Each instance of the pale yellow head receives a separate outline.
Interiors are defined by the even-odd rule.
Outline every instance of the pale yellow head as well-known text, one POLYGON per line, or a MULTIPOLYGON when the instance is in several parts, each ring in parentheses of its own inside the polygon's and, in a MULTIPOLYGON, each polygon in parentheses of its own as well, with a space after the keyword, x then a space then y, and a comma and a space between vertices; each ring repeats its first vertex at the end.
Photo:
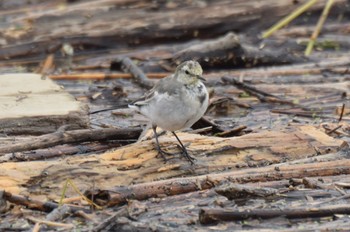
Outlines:
POLYGON ((181 82, 185 84, 190 84, 188 85, 196 84, 201 80, 205 81, 205 79, 201 76, 203 75, 203 71, 201 66, 197 61, 189 60, 191 61, 186 61, 179 65, 176 69, 175 74, 175 78, 176 78, 181 82))

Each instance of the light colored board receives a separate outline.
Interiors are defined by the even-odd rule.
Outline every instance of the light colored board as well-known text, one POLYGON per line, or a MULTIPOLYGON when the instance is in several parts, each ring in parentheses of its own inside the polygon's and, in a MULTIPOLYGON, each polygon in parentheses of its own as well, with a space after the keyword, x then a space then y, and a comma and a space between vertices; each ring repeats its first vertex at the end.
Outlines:
POLYGON ((72 129, 84 128, 88 127, 88 122, 87 107, 82 103, 77 101, 62 88, 50 79, 43 79, 41 75, 29 73, 17 73, 13 74, 6 74, 0 75, 0 133, 11 134, 39 134, 52 132, 63 125, 70 125, 69 128, 72 129))

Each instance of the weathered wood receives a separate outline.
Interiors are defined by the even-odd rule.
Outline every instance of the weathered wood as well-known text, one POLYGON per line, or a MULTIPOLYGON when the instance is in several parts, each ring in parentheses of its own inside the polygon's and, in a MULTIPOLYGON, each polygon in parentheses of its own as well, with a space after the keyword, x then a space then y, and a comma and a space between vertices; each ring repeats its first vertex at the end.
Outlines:
MULTIPOLYGON (((259 26, 272 24, 273 21, 287 14, 301 4, 283 0, 277 2, 273 0, 257 1, 224 1, 206 2, 206 8, 199 5, 191 4, 186 7, 180 7, 168 8, 161 3, 149 5, 150 9, 145 11, 142 7, 130 7, 140 2, 136 1, 113 1, 109 0, 102 3, 93 0, 90 4, 82 3, 77 3, 69 6, 63 13, 60 9, 52 8, 49 13, 40 11, 35 14, 14 17, 19 28, 14 39, 11 30, 3 32, 5 41, 15 41, 16 45, 10 44, 1 48, 0 59, 6 59, 24 56, 37 56, 65 43, 69 43, 74 46, 109 48, 116 47, 126 47, 130 45, 149 44, 172 39, 205 38, 223 34, 229 30, 234 31, 248 31, 259 26), (86 20, 86 15, 91 14, 91 6, 94 6, 93 16, 86 20), (28 33, 28 21, 31 21, 31 33, 28 33), (126 5, 131 6, 126 8, 117 6, 126 5), (57 27, 51 27, 53 22, 57 27), (46 22, 50 20, 50 25, 46 22), (56 17, 52 18, 53 13, 56 17), (207 13, 210 8, 210 14, 207 13), (80 25, 77 29, 76 25, 80 25)), ((309 11, 316 11, 322 9, 326 0, 317 2, 309 11)), ((346 0, 335 0, 334 5, 346 5, 346 0)))
MULTIPOLYGON (((307 62, 300 64, 287 65, 279 66, 275 67, 275 66, 260 68, 243 69, 233 70, 229 70, 224 74, 227 76, 237 77, 242 78, 246 80, 252 81, 253 84, 258 81, 262 78, 267 78, 284 76, 283 80, 288 80, 289 75, 294 80, 305 79, 304 75, 314 75, 321 74, 325 71, 327 71, 338 74, 349 74, 350 70, 346 67, 350 64, 350 60, 345 57, 341 57, 339 58, 325 58, 320 61, 316 62, 307 62)), ((209 76, 216 77, 222 77, 221 73, 218 74, 214 73, 209 76)), ((311 79, 310 81, 311 83, 316 82, 320 82, 319 78, 315 80, 311 79)), ((335 79, 339 82, 339 76, 335 79)), ((307 79, 310 79, 308 76, 307 79)))
POLYGON ((205 208, 200 210, 199 217, 200 223, 204 224, 208 224, 215 223, 221 221, 229 221, 244 220, 250 218, 256 218, 265 219, 277 217, 284 216, 288 218, 294 218, 317 217, 321 217, 332 216, 336 214, 350 214, 350 205, 346 204, 341 204, 332 206, 316 207, 295 208, 275 209, 261 209, 239 210, 211 209, 205 208))
POLYGON ((333 175, 350 174, 350 160, 338 160, 329 162, 306 164, 302 164, 285 166, 281 166, 277 169, 273 166, 235 171, 231 172, 205 175, 194 177, 178 178, 141 184, 129 186, 125 186, 117 187, 110 191, 110 199, 107 205, 112 206, 126 203, 128 199, 144 200, 153 197, 168 196, 186 193, 214 187, 216 184, 225 180, 238 183, 257 182, 273 181, 294 178, 298 178, 319 176, 328 176, 333 175))
POLYGON ((289 53, 282 49, 279 50, 261 49, 257 45, 249 44, 242 39, 242 42, 237 35, 233 33, 229 33, 222 37, 212 40, 198 43, 178 52, 174 56, 173 60, 178 63, 191 59, 196 60, 201 63, 203 67, 216 67, 214 68, 223 67, 247 67, 276 64, 281 64, 298 63, 308 60, 305 58, 289 53))
POLYGON ((148 89, 152 88, 154 84, 148 78, 144 72, 139 68, 137 66, 130 58, 126 57, 121 57, 116 59, 112 62, 111 66, 115 66, 116 65, 120 66, 123 71, 126 72, 130 72, 133 76, 137 83, 141 84, 139 85, 141 86, 148 89))
MULTIPOLYGON (((45 212, 50 212, 55 209, 59 206, 57 203, 46 201, 48 202, 45 202, 33 199, 19 195, 16 195, 6 191, 4 191, 4 193, 3 198, 8 201, 14 204, 21 205, 25 206, 31 209, 37 210, 45 212)), ((72 205, 70 205, 70 209, 72 212, 81 211, 87 212, 91 212, 90 210, 85 208, 72 205)))
MULTIPOLYGON (((14 161, 24 161, 43 160, 61 156, 65 156, 69 155, 86 153, 97 152, 105 151, 109 149, 122 146, 120 142, 114 143, 99 143, 87 143, 79 145, 67 145, 69 144, 55 146, 51 148, 33 150, 29 151, 17 152, 5 155, 0 158, 0 162, 9 161, 9 160, 14 161)), ((108 138, 105 139, 108 140, 108 138)))
POLYGON ((278 194, 279 192, 277 189, 269 188, 247 186, 240 184, 229 183, 218 187, 214 189, 217 193, 226 197, 230 200, 236 199, 237 198, 256 197, 266 197, 278 194))
POLYGON ((108 231, 114 227, 115 227, 118 222, 117 223, 117 219, 122 217, 126 217, 129 215, 128 210, 129 209, 125 206, 123 206, 115 213, 111 216, 107 218, 100 223, 91 230, 89 231, 93 232, 108 231))
POLYGON ((11 134, 38 134, 49 133, 57 130, 61 125, 67 125, 71 129, 76 129, 87 128, 89 124, 86 105, 77 101, 69 94, 62 89, 59 85, 48 79, 43 79, 41 75, 26 73, 18 73, 14 74, 6 74, 0 75, 0 125, 0 133, 11 134))
POLYGON ((91 141, 112 140, 120 140, 137 139, 143 130, 139 128, 125 129, 105 128, 107 129, 89 129, 69 131, 58 131, 54 133, 44 135, 34 138, 29 141, 22 141, 18 143, 13 144, 9 144, 5 146, 0 146, 0 154, 10 153, 23 151, 27 151, 41 148, 45 148, 63 144, 83 142, 91 141))
MULTIPOLYGON (((0 163, 0 168, 2 175, 0 182, 0 188, 16 193, 24 191, 36 191, 30 186, 37 186, 33 183, 39 183, 47 192, 59 198, 59 194, 67 178, 71 179, 81 191, 92 188, 97 189, 108 189, 118 185, 126 186, 137 181, 138 183, 189 175, 202 175, 214 172, 221 172, 228 169, 236 170, 240 168, 263 166, 288 160, 295 160, 316 155, 316 149, 323 154, 340 149, 343 141, 338 139, 334 139, 318 129, 311 126, 301 126, 284 132, 268 131, 263 131, 249 134, 238 137, 223 138, 203 136, 195 134, 177 133, 184 144, 190 144, 187 148, 193 156, 197 159, 196 164, 192 167, 177 154, 169 158, 168 163, 164 164, 163 160, 157 157, 157 152, 154 148, 154 140, 148 140, 131 144, 103 154, 94 154, 82 156, 73 156, 41 161, 11 162, 0 163)), ((169 135, 160 136, 160 144, 171 153, 181 152, 174 144, 176 139, 169 135)))

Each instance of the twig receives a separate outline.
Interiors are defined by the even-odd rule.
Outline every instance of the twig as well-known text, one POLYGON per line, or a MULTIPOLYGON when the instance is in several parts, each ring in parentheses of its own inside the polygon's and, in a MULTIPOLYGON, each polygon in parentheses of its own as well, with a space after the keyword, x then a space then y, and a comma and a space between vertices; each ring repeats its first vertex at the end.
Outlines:
POLYGON ((85 219, 90 221, 95 222, 96 220, 93 214, 88 214, 82 211, 78 211, 74 213, 76 214, 74 215, 79 216, 85 219))
POLYGON ((235 198, 249 197, 253 196, 254 197, 267 197, 278 194, 280 192, 276 189, 272 188, 266 188, 251 186, 244 185, 240 184, 230 183, 216 188, 215 190, 217 193, 226 197, 230 200, 237 199, 235 198))
POLYGON ((340 115, 338 120, 338 124, 342 119, 344 114, 345 108, 345 103, 343 103, 340 115))
POLYGON ((329 185, 322 183, 318 180, 305 177, 302 180, 302 182, 306 188, 317 189, 334 189, 334 186, 329 185))
MULTIPOLYGON (((22 205, 27 207, 31 209, 37 210, 45 212, 50 212, 56 208, 58 208, 58 204, 53 202, 43 202, 38 200, 30 199, 29 197, 25 197, 20 195, 11 194, 10 192, 4 191, 4 199, 5 199, 10 202, 18 205, 22 205)), ((81 211, 79 210, 89 213, 91 212, 91 210, 81 207, 70 205, 69 207, 70 207, 72 212, 81 211)))
POLYGON ((226 77, 222 77, 223 82, 227 82, 241 89, 258 98, 260 101, 264 102, 283 103, 281 104, 295 105, 293 102, 281 99, 278 97, 274 95, 267 93, 252 86, 246 84, 242 82, 238 81, 233 78, 226 77))
POLYGON ((60 132, 56 132, 40 136, 37 137, 28 141, 23 141, 13 144, 4 146, 0 146, 0 154, 24 151, 50 147, 53 146, 62 144, 82 142, 89 141, 98 141, 110 139, 116 139, 120 140, 131 139, 137 139, 142 131, 142 129, 136 128, 122 129, 108 128, 103 129, 92 129, 94 130, 87 129, 68 131, 60 132))
POLYGON ((320 217, 331 216, 335 214, 350 214, 350 204, 342 204, 340 205, 333 205, 325 207, 312 208, 308 207, 302 208, 296 208, 274 209, 260 209, 238 210, 209 209, 201 209, 199 213, 199 219, 200 223, 205 224, 209 224, 214 223, 220 221, 231 221, 242 220, 250 218, 259 218, 264 219, 277 217, 284 216, 288 218, 299 218, 316 217, 320 217))
POLYGON ((28 219, 36 223, 48 225, 46 226, 61 227, 68 229, 74 228, 74 225, 73 224, 69 224, 54 222, 52 221, 42 220, 29 216, 27 216, 27 220, 28 219))
POLYGON ((233 129, 218 133, 215 134, 216 136, 221 137, 228 137, 236 135, 243 130, 247 128, 247 126, 241 125, 243 126, 239 126, 234 128, 233 129))
POLYGON ((0 214, 5 213, 7 209, 7 203, 5 198, 4 197, 4 191, 2 190, 0 190, 0 214))
POLYGON ((71 213, 71 208, 67 205, 63 205, 57 208, 56 208, 48 214, 46 216, 46 220, 51 221, 55 221, 60 220, 67 214, 71 213))
POLYGON ((45 75, 53 68, 54 64, 54 54, 49 54, 44 61, 45 62, 42 62, 40 66, 36 71, 36 73, 41 73, 39 74, 45 75))
POLYGON ((208 133, 208 132, 212 131, 213 127, 212 126, 208 126, 208 127, 201 128, 190 131, 189 132, 189 133, 194 134, 208 133))
POLYGON ((304 12, 317 2, 319 0, 309 0, 309 1, 297 9, 287 16, 282 19, 265 32, 262 34, 262 38, 266 38, 279 29, 286 25, 304 12))
POLYGON ((120 63, 121 65, 122 70, 126 72, 130 72, 138 83, 142 86, 142 87, 149 88, 153 87, 153 83, 152 83, 141 69, 137 67, 131 59, 127 57, 120 57, 122 58, 117 58, 114 62, 120 63))
POLYGON ((108 149, 113 148, 120 146, 120 142, 116 143, 110 143, 106 144, 98 143, 93 143, 78 145, 61 145, 50 148, 34 150, 21 152, 15 152, 9 156, 5 159, 1 159, 0 162, 8 160, 15 161, 26 161, 41 160, 60 156, 64 156, 77 154, 82 153, 95 152, 104 151, 108 149))
POLYGON ((328 0, 326 5, 321 15, 314 31, 310 39, 307 47, 305 51, 305 56, 309 56, 311 53, 318 36, 327 17, 332 5, 333 5, 334 0, 328 0))
MULTIPOLYGON (((318 114, 321 112, 311 112, 303 111, 305 112, 300 111, 298 112, 289 110, 281 109, 272 109, 271 112, 274 113, 284 114, 298 116, 310 118, 314 118, 331 119, 336 120, 338 119, 332 116, 322 115, 318 114)), ((347 117, 346 120, 349 120, 347 117)))
POLYGON ((329 203, 334 201, 339 202, 342 200, 350 198, 350 193, 348 193, 348 194, 337 197, 332 198, 328 200, 325 200, 321 202, 317 202, 314 204, 318 206, 320 205, 329 203))
POLYGON ((42 225, 38 222, 36 222, 34 228, 33 226, 32 232, 40 232, 41 226, 42 225))
MULTIPOLYGON (((67 205, 62 205, 64 206, 59 206, 59 207, 53 210, 48 214, 47 213, 46 218, 45 216, 46 221, 55 222, 61 220, 66 216, 71 213, 71 208, 67 205)), ((45 225, 41 226, 43 227, 43 230, 47 229, 48 224, 46 224, 42 223, 45 225)), ((38 222, 36 222, 40 224, 42 224, 38 222)))
POLYGON ((94 227, 91 231, 92 232, 109 231, 110 231, 109 229, 113 228, 116 224, 117 219, 121 217, 126 217, 129 215, 128 210, 126 206, 124 206, 120 209, 113 215, 103 221, 98 225, 94 227))
POLYGON ((342 127, 342 125, 338 125, 338 126, 331 130, 327 132, 325 133, 329 135, 331 134, 337 130, 342 127))

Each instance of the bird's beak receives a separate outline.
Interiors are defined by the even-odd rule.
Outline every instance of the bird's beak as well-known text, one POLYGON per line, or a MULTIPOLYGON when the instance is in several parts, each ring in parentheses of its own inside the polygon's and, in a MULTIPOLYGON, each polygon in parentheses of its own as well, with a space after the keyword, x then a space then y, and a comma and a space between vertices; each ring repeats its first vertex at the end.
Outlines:
POLYGON ((201 76, 198 75, 197 78, 205 82, 207 80, 201 76))

